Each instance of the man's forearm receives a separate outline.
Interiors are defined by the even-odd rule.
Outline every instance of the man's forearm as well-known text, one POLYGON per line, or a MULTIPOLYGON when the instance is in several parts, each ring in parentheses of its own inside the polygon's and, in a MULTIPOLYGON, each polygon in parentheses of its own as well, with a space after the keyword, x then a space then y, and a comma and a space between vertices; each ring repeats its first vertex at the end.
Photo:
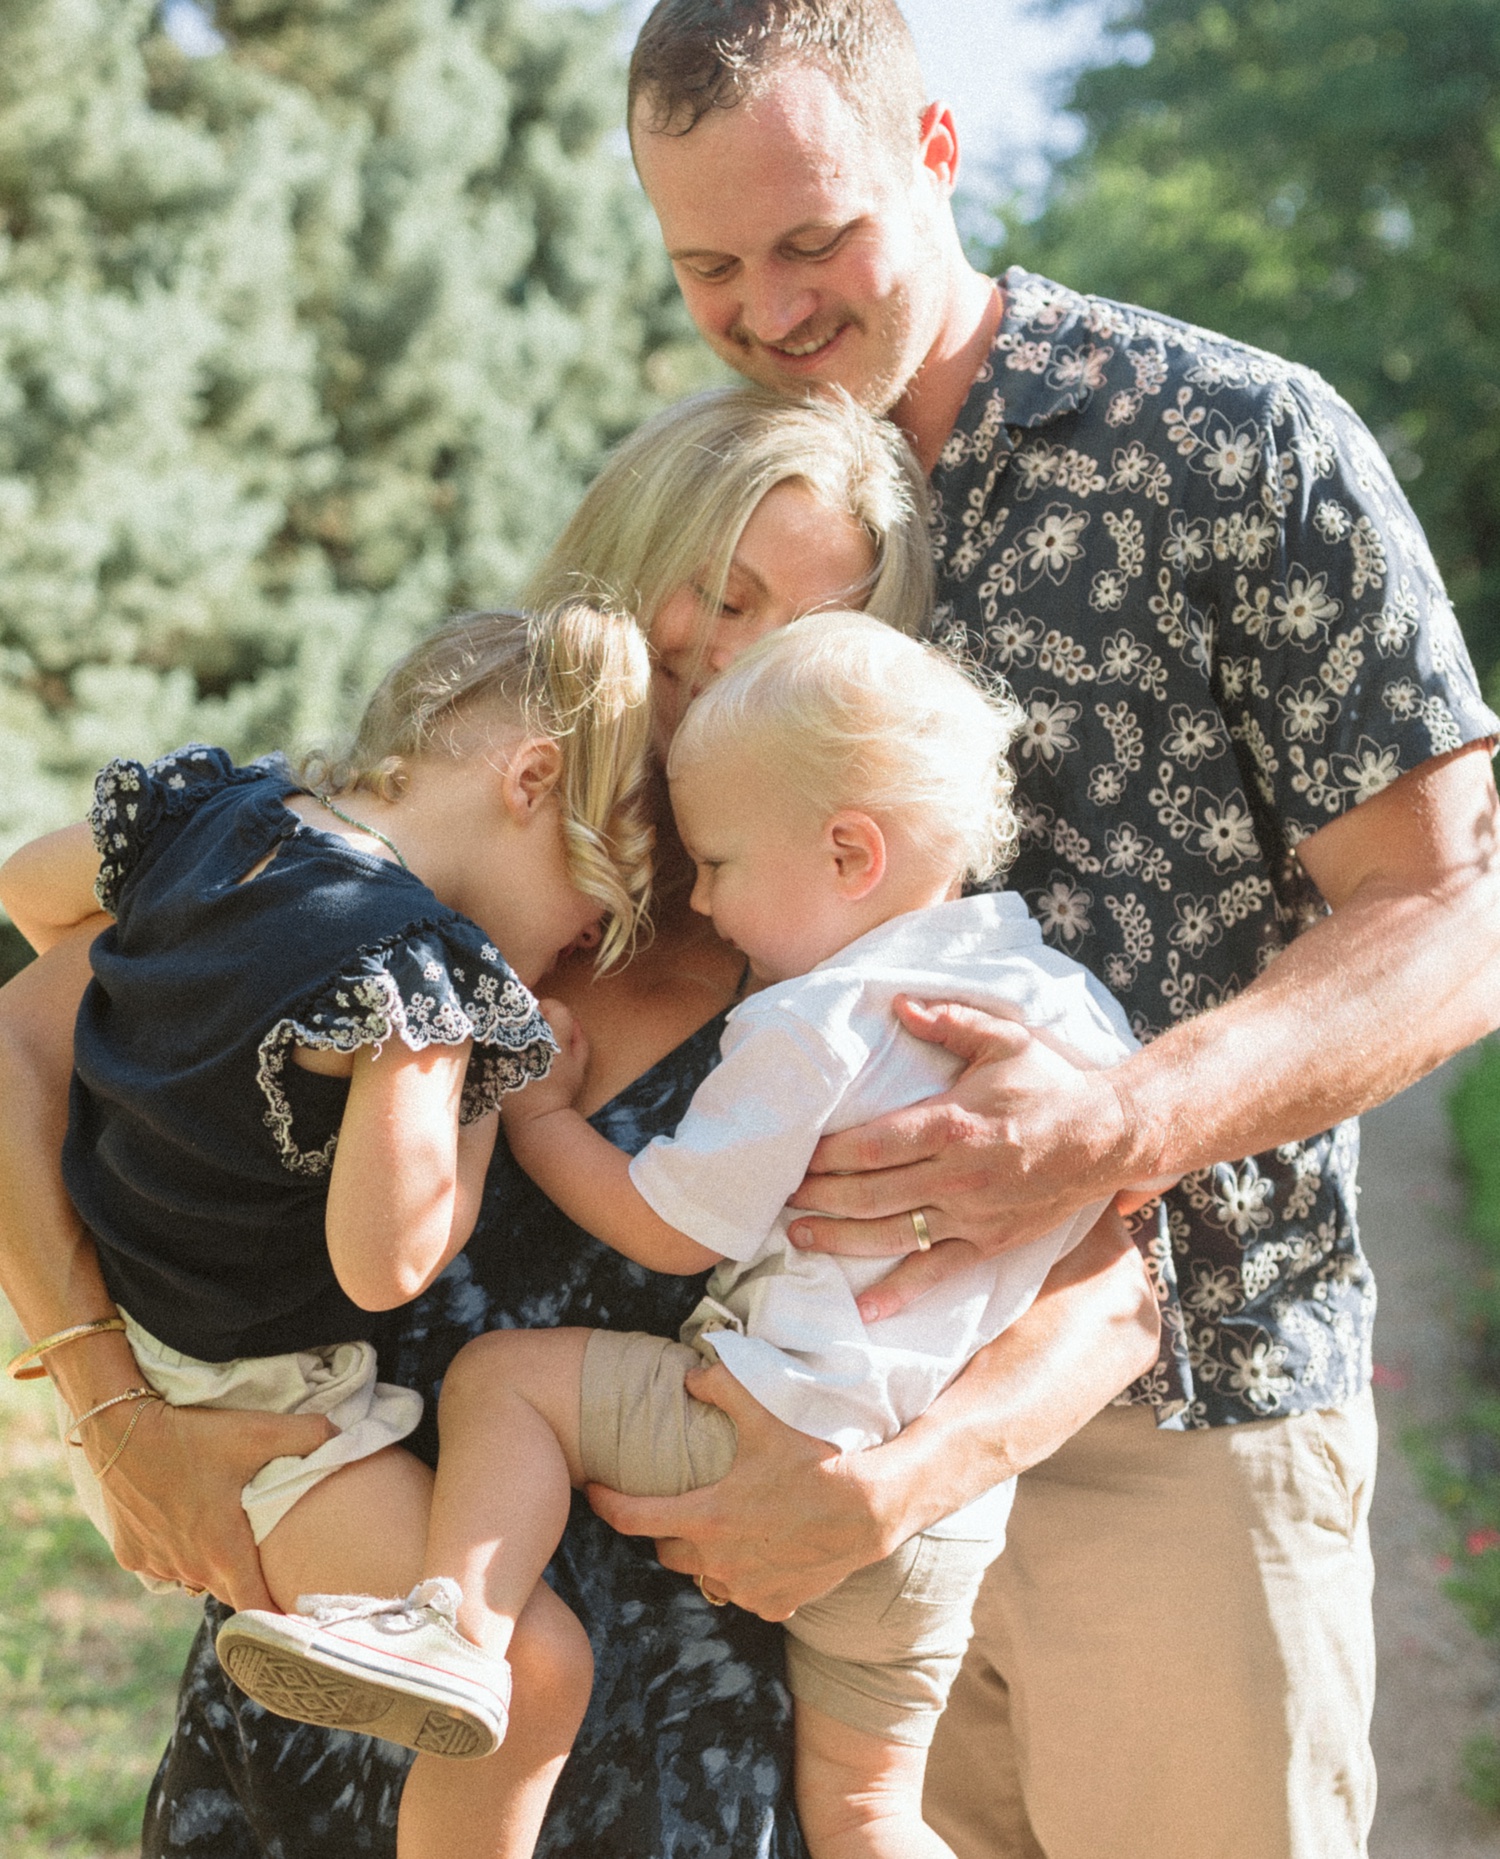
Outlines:
POLYGON ((1122 1221, 1107 1213, 1078 1247, 1054 1268, 1032 1308, 974 1358, 938 1401, 892 1441, 853 1459, 881 1528, 882 1553, 1047 1457, 1156 1361, 1159 1343, 1159 1313, 1144 1264, 1122 1221))

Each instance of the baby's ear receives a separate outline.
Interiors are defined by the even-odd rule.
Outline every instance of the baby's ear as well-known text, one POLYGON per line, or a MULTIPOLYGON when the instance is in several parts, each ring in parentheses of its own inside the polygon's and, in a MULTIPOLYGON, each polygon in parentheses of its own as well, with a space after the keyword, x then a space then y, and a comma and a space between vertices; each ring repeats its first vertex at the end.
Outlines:
POLYGON ((500 772, 503 799, 507 810, 518 823, 524 823, 556 789, 563 770, 562 753, 558 744, 547 736, 527 737, 514 747, 500 772))
POLYGON ((867 814, 853 809, 844 809, 832 816, 824 828, 825 842, 835 864, 839 892, 849 902, 862 900, 877 886, 885 874, 887 859, 886 837, 876 821, 867 814))

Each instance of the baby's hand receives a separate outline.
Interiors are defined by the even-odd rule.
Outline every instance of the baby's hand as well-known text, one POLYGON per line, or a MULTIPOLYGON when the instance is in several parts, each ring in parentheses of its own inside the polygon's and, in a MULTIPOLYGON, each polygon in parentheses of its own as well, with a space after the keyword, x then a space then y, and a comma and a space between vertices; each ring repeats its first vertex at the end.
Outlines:
POLYGON ((590 1052, 588 1040, 571 1011, 558 1000, 544 999, 539 1003, 560 1048, 547 1075, 510 1094, 502 1101, 502 1116, 508 1129, 559 1109, 571 1107, 582 1088, 590 1052))

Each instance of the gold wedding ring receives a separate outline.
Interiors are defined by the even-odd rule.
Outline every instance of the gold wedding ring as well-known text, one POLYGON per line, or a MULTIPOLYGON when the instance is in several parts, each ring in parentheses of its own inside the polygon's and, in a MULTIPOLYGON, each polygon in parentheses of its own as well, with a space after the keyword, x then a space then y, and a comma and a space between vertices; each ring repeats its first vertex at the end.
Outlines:
POLYGON ((931 1249, 933 1241, 925 1215, 921 1210, 911 1210, 909 1217, 913 1228, 918 1252, 925 1252, 931 1249))
POLYGON ((727 1605, 727 1597, 723 1597, 710 1593, 706 1585, 704 1576, 700 1574, 694 1577, 695 1583, 703 1597, 711 1606, 720 1607, 727 1605))

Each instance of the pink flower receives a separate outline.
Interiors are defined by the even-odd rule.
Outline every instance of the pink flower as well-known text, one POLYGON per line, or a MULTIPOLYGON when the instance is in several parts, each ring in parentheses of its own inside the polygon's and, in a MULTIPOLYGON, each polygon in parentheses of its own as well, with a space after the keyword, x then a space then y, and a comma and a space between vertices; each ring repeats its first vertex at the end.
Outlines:
POLYGON ((1378 1388, 1387 1388, 1398 1391, 1405 1389, 1408 1384, 1408 1376, 1403 1369, 1388 1366, 1377 1362, 1372 1368, 1371 1379, 1374 1386, 1378 1388))
POLYGON ((1500 1530, 1487 1527, 1471 1531, 1465 1539, 1466 1552, 1471 1556, 1480 1556, 1500 1546, 1500 1530))

